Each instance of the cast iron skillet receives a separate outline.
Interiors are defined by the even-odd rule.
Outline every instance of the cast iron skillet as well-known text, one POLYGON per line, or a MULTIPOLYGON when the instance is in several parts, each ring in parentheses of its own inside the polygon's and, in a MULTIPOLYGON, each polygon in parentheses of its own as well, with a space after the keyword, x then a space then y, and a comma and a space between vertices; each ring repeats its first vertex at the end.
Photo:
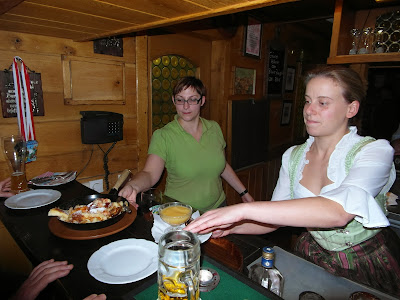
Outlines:
MULTIPOLYGON (((61 209, 66 210, 77 205, 86 205, 98 198, 107 198, 114 202, 117 201, 127 201, 125 198, 118 196, 118 189, 125 181, 130 174, 130 170, 125 169, 113 187, 109 192, 109 194, 95 194, 87 195, 75 198, 65 202, 59 206, 61 209)), ((69 227, 76 230, 94 230, 103 228, 112 225, 121 220, 125 213, 126 212, 131 213, 129 206, 124 210, 119 214, 111 218, 106 220, 93 223, 89 223, 81 224, 65 222, 60 220, 64 224, 69 227)))

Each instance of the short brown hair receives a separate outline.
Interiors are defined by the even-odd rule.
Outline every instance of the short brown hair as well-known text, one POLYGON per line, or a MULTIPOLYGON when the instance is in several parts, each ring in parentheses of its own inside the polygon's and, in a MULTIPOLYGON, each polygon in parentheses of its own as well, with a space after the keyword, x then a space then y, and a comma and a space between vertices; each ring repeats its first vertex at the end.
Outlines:
POLYGON ((363 82, 361 78, 357 72, 347 67, 339 66, 326 66, 317 68, 309 72, 308 73, 305 79, 305 85, 307 85, 310 80, 317 77, 323 77, 331 79, 342 87, 343 91, 343 96, 346 101, 350 103, 357 101, 361 103, 365 99, 366 95, 366 87, 363 82))
POLYGON ((197 91, 200 95, 201 96, 206 96, 206 89, 204 85, 201 80, 195 77, 191 76, 187 76, 180 79, 177 83, 173 89, 173 95, 174 97, 182 91, 190 87, 197 91))

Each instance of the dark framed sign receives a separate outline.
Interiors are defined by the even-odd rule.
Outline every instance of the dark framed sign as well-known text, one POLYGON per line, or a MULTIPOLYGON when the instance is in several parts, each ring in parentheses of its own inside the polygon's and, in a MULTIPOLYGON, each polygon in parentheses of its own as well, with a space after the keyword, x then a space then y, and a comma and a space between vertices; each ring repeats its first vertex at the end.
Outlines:
POLYGON ((93 41, 93 45, 94 53, 109 55, 123 57, 123 39, 121 38, 113 37, 110 37, 106 38, 100 39, 93 41))
MULTIPOLYGON (((2 110, 2 114, 4 118, 17 117, 16 100, 14 85, 13 75, 12 71, 6 71, 8 70, 0 72, 0 94, 2 110)), ((44 107, 42 86, 41 77, 41 73, 30 72, 29 74, 31 95, 32 111, 34 116, 44 116, 44 107)))
POLYGON ((283 92, 284 73, 285 63, 285 48, 281 46, 277 45, 272 45, 272 43, 269 47, 268 55, 267 68, 267 95, 272 96, 281 96, 283 92))
POLYGON ((290 123, 292 106, 292 102, 290 101, 283 101, 282 108, 281 121, 280 125, 283 126, 287 125, 290 123))
POLYGON ((286 72, 285 87, 285 91, 290 92, 292 92, 294 89, 295 79, 295 75, 296 69, 293 67, 289 67, 288 65, 286 72))
POLYGON ((261 51, 262 29, 262 23, 256 19, 252 17, 249 17, 247 26, 245 27, 244 48, 244 55, 247 56, 256 58, 260 59, 261 57, 261 51))

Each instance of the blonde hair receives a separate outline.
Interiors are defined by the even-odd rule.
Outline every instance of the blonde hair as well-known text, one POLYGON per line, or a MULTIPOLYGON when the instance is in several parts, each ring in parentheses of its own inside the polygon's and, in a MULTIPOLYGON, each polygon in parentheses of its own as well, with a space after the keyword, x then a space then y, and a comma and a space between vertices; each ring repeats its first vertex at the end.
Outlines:
POLYGON ((343 91, 343 96, 345 100, 349 103, 356 101, 362 103, 366 96, 366 87, 363 82, 361 78, 357 72, 349 68, 341 66, 326 66, 317 68, 309 72, 306 76, 305 81, 305 85, 307 85, 311 79, 318 77, 323 77, 332 79, 335 82, 340 85, 343 91))

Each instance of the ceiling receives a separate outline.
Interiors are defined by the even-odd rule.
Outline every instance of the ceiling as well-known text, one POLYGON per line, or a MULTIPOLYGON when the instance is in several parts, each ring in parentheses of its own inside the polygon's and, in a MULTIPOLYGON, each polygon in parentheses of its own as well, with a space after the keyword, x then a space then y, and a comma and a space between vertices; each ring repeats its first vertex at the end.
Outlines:
MULTIPOLYGON (((86 41, 113 36, 129 36, 141 34, 161 34, 186 31, 199 31, 218 28, 223 36, 233 32, 236 27, 247 22, 247 16, 252 15, 264 23, 275 22, 279 23, 298 22, 302 26, 325 35, 331 33, 332 23, 325 21, 333 17, 335 0, 24 0, 0 0, 0 29, 2 30, 36 34, 71 39, 77 41, 86 41)), ((356 9, 365 9, 380 6, 373 0, 343 0, 356 9)), ((395 0, 395 4, 400 2, 395 0)))
POLYGON ((0 13, 0 28, 4 30, 44 35, 71 39, 79 41, 91 40, 105 37, 122 35, 189 21, 193 21, 226 14, 240 12, 246 10, 269 6, 298 0, 24 0, 1 0, 0 13))

